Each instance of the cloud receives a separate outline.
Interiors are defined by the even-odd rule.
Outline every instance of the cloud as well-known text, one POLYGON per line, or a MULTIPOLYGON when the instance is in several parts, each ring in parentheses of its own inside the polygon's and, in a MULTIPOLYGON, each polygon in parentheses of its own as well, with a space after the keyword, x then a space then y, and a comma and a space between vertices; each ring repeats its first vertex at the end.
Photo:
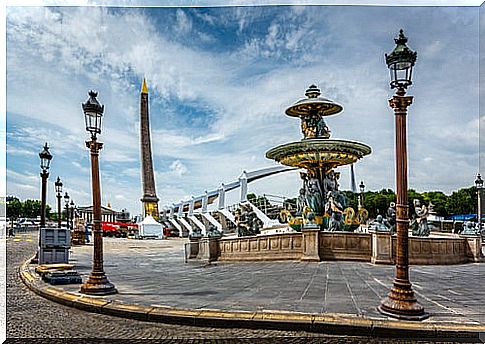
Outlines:
MULTIPOLYGON (((243 169, 250 170, 274 164, 263 156, 266 151, 276 145, 301 139, 299 120, 284 115, 285 108, 302 97, 309 84, 317 83, 325 96, 342 104, 345 112, 325 119, 335 137, 360 141, 372 146, 373 154, 357 164, 356 171, 371 189, 393 186, 394 117, 386 101, 391 96, 383 54, 393 48, 392 39, 402 24, 410 38, 410 46, 418 50, 415 83, 409 92, 416 97, 409 113, 410 186, 424 190, 432 185, 448 191, 467 185, 466 175, 475 175, 477 158, 478 68, 477 18, 473 9, 382 8, 306 6, 269 6, 265 7, 153 9, 91 7, 81 8, 7 8, 7 100, 9 156, 18 158, 10 171, 34 172, 36 168, 26 159, 37 154, 43 141, 47 140, 55 153, 52 173, 65 177, 79 202, 90 203, 89 162, 81 105, 87 98, 87 89, 96 89, 105 108, 101 140, 105 144, 100 156, 104 199, 109 198, 113 204, 138 212, 141 192, 139 159, 139 94, 141 77, 147 77, 150 94, 150 120, 157 187, 163 203, 177 202, 187 195, 197 194, 236 178, 243 169), (462 173, 451 178, 443 173, 449 160, 461 167, 462 173), (422 158, 439 159, 439 163, 419 163, 422 158)), ((299 180, 292 183, 282 177, 266 182, 275 192, 297 193, 299 180)), ((9 185, 16 186, 19 180, 9 179, 9 185)), ((343 171, 341 184, 346 185, 346 175, 343 171)))
POLYGON ((177 160, 173 162, 169 167, 171 171, 172 172, 176 175, 178 176, 182 176, 187 173, 188 170, 187 169, 185 165, 180 162, 180 160, 177 160))

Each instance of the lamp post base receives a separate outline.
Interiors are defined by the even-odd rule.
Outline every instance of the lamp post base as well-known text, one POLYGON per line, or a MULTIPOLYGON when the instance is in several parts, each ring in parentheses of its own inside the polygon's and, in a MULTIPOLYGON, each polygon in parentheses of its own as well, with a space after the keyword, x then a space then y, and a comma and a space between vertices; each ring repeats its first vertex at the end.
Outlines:
POLYGON ((37 250, 35 256, 31 259, 29 263, 32 264, 38 264, 39 262, 39 250, 37 250))
POLYGON ((93 271, 85 283, 80 287, 80 293, 84 294, 93 295, 109 295, 118 293, 118 292, 114 285, 108 281, 108 279, 104 273, 104 272, 97 273, 93 271))
POLYGON ((388 295, 377 308, 380 313, 391 317, 403 320, 419 321, 427 319, 430 315, 424 311, 424 308, 418 303, 411 288, 411 284, 406 282, 402 283, 404 288, 395 284, 402 284, 395 281, 388 295))

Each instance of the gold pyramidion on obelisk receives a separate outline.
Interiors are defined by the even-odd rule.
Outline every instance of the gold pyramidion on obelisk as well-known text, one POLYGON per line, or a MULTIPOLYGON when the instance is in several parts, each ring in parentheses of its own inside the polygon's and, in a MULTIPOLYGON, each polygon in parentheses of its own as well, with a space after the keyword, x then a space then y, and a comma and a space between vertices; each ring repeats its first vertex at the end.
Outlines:
POLYGON ((148 99, 148 90, 145 78, 143 80, 140 97, 140 134, 142 173, 143 196, 141 200, 143 204, 144 213, 144 217, 150 215, 157 219, 159 218, 158 203, 159 199, 156 195, 151 146, 149 122, 148 99))
POLYGON ((146 79, 144 78, 143 80, 141 92, 143 94, 148 94, 148 89, 146 83, 146 79))

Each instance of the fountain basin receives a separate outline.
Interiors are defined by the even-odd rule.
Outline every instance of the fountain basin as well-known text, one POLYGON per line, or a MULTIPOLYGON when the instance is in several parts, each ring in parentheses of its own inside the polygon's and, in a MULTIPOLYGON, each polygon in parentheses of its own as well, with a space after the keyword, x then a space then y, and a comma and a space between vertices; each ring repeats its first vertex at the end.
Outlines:
POLYGON ((313 169, 316 168, 323 168, 327 170, 337 167, 354 163, 362 157, 371 153, 371 148, 367 145, 357 142, 345 140, 333 139, 320 139, 304 139, 300 141, 284 144, 273 148, 266 152, 266 157, 275 160, 280 163, 288 166, 313 169))

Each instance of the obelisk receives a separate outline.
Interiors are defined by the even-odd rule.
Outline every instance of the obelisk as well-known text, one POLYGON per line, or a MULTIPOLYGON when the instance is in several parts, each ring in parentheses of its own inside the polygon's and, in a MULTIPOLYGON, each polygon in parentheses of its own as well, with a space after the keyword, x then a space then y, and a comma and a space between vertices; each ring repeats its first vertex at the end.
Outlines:
POLYGON ((143 204, 144 213, 144 217, 150 215, 156 219, 159 217, 158 204, 159 199, 156 195, 151 146, 149 122, 148 99, 148 90, 145 78, 144 78, 141 90, 140 99, 140 138, 141 148, 142 170, 142 174, 143 196, 141 200, 143 204))

